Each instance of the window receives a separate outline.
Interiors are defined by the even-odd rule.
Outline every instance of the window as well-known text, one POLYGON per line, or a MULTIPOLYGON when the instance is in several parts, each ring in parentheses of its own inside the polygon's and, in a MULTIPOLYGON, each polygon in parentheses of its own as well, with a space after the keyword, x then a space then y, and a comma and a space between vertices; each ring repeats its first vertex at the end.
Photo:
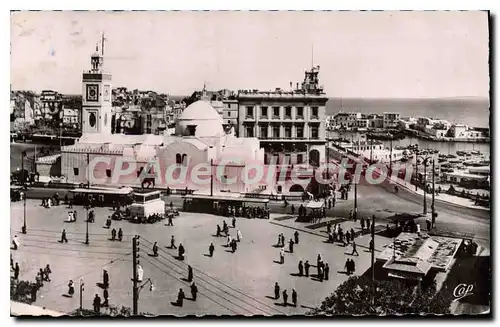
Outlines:
POLYGON ((247 118, 253 118, 253 107, 251 106, 249 106, 245 109, 247 110, 246 115, 247 118))
POLYGON ((291 119, 292 112, 292 108, 290 107, 286 107, 285 110, 285 119, 291 119))
POLYGON ((301 107, 297 107, 297 113, 296 118, 301 118, 302 120, 303 116, 303 109, 305 108, 301 107))
POLYGON ((261 107, 261 117, 263 118, 267 118, 268 114, 268 107, 261 107))
POLYGON ((177 153, 179 154, 176 154, 176 164, 181 164, 182 160, 181 154, 177 153))
POLYGON ((260 129, 260 137, 263 138, 267 138, 268 136, 268 130, 267 126, 261 126, 260 129))
POLYGON ((273 132, 273 138, 280 138, 280 127, 278 126, 273 126, 272 130, 273 132))
POLYGON ((106 169, 106 175, 107 177, 111 177, 111 169, 106 169))
POLYGON ((297 133, 296 137, 299 138, 303 138, 304 136, 304 134, 303 127, 297 127, 296 130, 296 135, 297 133))
POLYGON ((78 176, 79 174, 79 168, 73 168, 74 174, 74 176, 78 176))
POLYGON ((187 166, 188 162, 188 158, 186 154, 183 154, 181 158, 181 161, 183 166, 187 166))
POLYGON ((231 112, 229 110, 228 115, 228 117, 231 117, 231 112))
POLYGON ((291 126, 286 126, 285 129, 285 138, 291 138, 292 136, 292 130, 291 126))
POLYGON ((278 118, 279 120, 280 116, 280 108, 278 107, 273 107, 273 118, 278 118))
POLYGON ((302 164, 303 162, 303 154, 297 154, 297 162, 298 164, 302 164))
POLYGON ((291 154, 285 154, 284 159, 284 164, 290 165, 291 163, 291 154))
POLYGON ((318 116, 318 107, 311 107, 311 118, 316 118, 317 120, 318 116))
POLYGON ((246 137, 254 137, 254 131, 253 126, 250 126, 246 127, 246 137))
POLYGON ((314 139, 318 139, 319 137, 318 132, 318 128, 316 127, 312 127, 311 130, 311 138, 314 139))
POLYGON ((137 172, 137 176, 138 178, 141 174, 144 168, 145 167, 140 167, 140 168, 137 172))

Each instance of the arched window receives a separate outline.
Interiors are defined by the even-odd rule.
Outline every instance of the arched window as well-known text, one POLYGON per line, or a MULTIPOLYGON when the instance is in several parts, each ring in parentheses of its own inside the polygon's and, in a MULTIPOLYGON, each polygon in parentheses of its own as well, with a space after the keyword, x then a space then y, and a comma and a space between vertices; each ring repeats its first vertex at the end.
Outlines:
POLYGON ((182 156, 182 164, 183 166, 187 166, 188 160, 187 156, 188 155, 184 154, 182 156))
POLYGON ((176 154, 176 164, 181 164, 182 161, 181 154, 177 153, 179 154, 176 154))

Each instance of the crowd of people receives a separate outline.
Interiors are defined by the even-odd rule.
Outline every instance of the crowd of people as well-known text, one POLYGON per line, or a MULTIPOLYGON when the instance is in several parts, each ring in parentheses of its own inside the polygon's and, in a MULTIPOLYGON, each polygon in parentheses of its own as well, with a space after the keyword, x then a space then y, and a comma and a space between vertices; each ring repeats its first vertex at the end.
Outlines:
MULTIPOLYGON (((37 298, 37 294, 40 289, 44 286, 44 282, 51 282, 50 275, 52 271, 48 263, 44 268, 39 268, 35 277, 35 282, 29 282, 30 289, 31 295, 30 293, 30 298, 31 302, 35 302, 37 298)), ((16 283, 19 282, 20 268, 18 261, 15 264, 11 253, 10 258, 10 267, 13 272, 13 278, 16 283)))

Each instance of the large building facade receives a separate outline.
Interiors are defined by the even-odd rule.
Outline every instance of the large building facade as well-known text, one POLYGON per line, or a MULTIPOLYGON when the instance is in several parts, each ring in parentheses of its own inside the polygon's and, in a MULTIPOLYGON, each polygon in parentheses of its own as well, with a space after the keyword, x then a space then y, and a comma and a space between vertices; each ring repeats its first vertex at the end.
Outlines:
POLYGON ((319 67, 314 67, 310 71, 306 71, 304 80, 299 88, 298 82, 296 89, 289 91, 278 90, 269 92, 252 90, 253 91, 240 91, 237 96, 238 104, 238 131, 240 136, 247 137, 257 137, 260 141, 261 146, 265 151, 265 161, 267 165, 273 161, 279 164, 299 164, 306 163, 316 166, 325 161, 325 146, 326 142, 325 121, 325 106, 328 99, 319 83, 319 67))

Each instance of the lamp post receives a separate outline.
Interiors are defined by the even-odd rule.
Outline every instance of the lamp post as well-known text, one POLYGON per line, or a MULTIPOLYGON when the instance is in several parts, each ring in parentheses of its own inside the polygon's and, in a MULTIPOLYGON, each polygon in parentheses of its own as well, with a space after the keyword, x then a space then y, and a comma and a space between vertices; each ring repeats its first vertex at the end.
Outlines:
POLYGON ((26 194, 25 185, 26 177, 24 174, 24 158, 26 155, 26 151, 22 151, 21 157, 22 161, 22 167, 21 174, 23 191, 23 220, 22 233, 25 234, 27 233, 26 214, 26 194))
POLYGON ((80 279, 80 292, 79 296, 80 304, 80 312, 81 312, 83 308, 83 303, 82 305, 84 287, 84 283, 82 279, 80 279))

